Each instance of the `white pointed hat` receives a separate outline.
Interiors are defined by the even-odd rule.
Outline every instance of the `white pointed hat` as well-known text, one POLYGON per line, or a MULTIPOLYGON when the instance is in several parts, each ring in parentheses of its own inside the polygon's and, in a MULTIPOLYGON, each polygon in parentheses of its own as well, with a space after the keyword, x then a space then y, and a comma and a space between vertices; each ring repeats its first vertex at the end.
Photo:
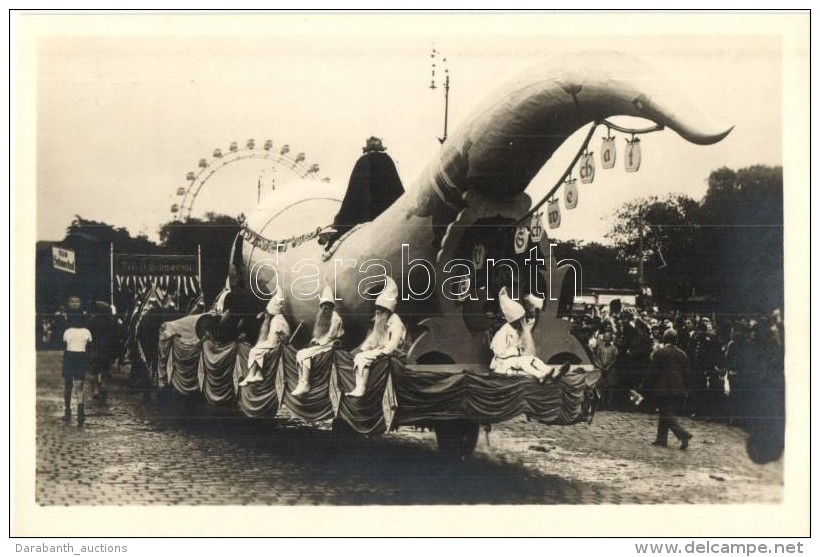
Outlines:
POLYGON ((328 303, 335 305, 336 303, 332 288, 331 288, 330 284, 326 283, 319 299, 319 304, 328 303))
POLYGON ((281 314, 283 309, 284 301, 280 290, 277 286, 272 295, 272 296, 267 305, 266 308, 267 313, 274 315, 281 314))
POLYGON ((394 280, 390 277, 386 277, 386 283, 384 288, 378 296, 375 302, 375 305, 393 312, 397 304, 398 296, 398 288, 394 280))
POLYGON ((531 293, 526 296, 527 302, 533 307, 543 311, 544 300, 545 299, 532 293, 531 293))
POLYGON ((501 310, 504 317, 508 323, 512 323, 520 319, 526 315, 526 312, 523 306, 516 301, 510 298, 507 293, 506 288, 502 288, 499 294, 499 301, 501 310))

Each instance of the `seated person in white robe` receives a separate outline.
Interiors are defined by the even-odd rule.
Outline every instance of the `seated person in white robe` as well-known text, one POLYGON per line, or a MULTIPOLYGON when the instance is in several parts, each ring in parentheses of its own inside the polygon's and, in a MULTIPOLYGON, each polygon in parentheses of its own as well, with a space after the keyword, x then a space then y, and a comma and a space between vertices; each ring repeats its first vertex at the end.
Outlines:
POLYGON ((326 284, 319 301, 319 309, 314 326, 313 337, 308 347, 300 350, 296 353, 296 360, 299 373, 299 381, 295 389, 290 393, 294 396, 300 396, 308 392, 310 388, 309 381, 312 358, 333 349, 344 334, 344 329, 341 316, 335 310, 335 301, 332 289, 326 284))
POLYGON ((360 397, 365 394, 371 366, 376 359, 397 353, 405 347, 406 329, 400 317, 394 313, 398 297, 398 289, 395 282, 388 277, 386 286, 376 299, 374 321, 371 331, 360 348, 361 352, 354 356, 354 366, 356 382, 354 390, 345 394, 351 397, 360 397))
POLYGON ((287 342, 291 332, 289 324, 282 313, 284 300, 279 295, 278 288, 267 305, 262 326, 255 346, 250 349, 248 357, 248 374, 238 386, 243 387, 250 383, 260 382, 264 379, 262 373, 265 363, 265 357, 280 347, 283 342, 287 342))
POLYGON ((506 322, 494 336, 491 342, 491 349, 494 355, 489 367, 496 373, 506 375, 531 375, 542 382, 549 377, 555 377, 564 372, 565 368, 552 367, 548 365, 535 355, 535 349, 530 329, 525 322, 526 311, 522 305, 511 299, 504 288, 500 291, 499 298, 501 310, 506 322))

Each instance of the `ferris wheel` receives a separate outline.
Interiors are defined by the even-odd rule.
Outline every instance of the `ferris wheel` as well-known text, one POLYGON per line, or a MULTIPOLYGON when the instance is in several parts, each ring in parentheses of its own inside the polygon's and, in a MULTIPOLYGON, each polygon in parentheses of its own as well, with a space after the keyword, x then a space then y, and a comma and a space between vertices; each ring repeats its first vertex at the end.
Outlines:
POLYGON ((275 150, 273 140, 267 139, 260 148, 254 139, 248 139, 244 148, 240 148, 237 142, 231 142, 226 152, 217 147, 208 158, 201 158, 198 162, 198 171, 189 171, 186 176, 188 186, 181 186, 176 189, 176 196, 181 198, 180 202, 175 202, 169 207, 175 221, 187 221, 190 217, 197 197, 206 183, 220 170, 231 164, 254 159, 268 161, 272 164, 270 169, 275 172, 281 169, 292 173, 300 178, 313 181, 330 182, 328 177, 319 178, 320 166, 315 163, 308 163, 304 151, 291 155, 291 148, 287 143, 275 150))

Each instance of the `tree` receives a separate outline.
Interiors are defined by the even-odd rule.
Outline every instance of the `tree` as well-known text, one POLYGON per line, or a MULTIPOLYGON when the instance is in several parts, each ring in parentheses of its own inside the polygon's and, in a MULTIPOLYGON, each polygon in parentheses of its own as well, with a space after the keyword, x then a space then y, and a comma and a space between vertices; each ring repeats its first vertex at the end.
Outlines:
POLYGON ((35 289, 36 308, 39 313, 50 314, 63 305, 69 295, 78 295, 84 300, 95 300, 108 301, 110 296, 110 252, 112 243, 116 253, 137 253, 154 254, 159 252, 161 248, 144 236, 132 237, 126 228, 114 226, 105 222, 87 219, 77 214, 66 229, 66 235, 61 242, 38 242, 36 250, 36 266, 35 289), (76 268, 74 273, 55 269, 52 260, 52 249, 55 245, 74 251, 76 268))
POLYGON ((705 258, 713 274, 712 285, 716 296, 725 301, 728 311, 737 312, 749 311, 768 312, 783 305, 783 168, 758 165, 734 171, 724 167, 711 173, 708 180, 708 189, 702 204, 702 219, 704 226, 704 242, 710 248, 705 258))
POLYGON ((74 243, 91 242, 109 247, 113 243, 115 252, 132 253, 143 253, 150 254, 157 253, 162 250, 158 245, 151 241, 144 235, 132 236, 126 228, 122 227, 117 228, 110 224, 100 221, 86 219, 76 214, 73 220, 67 228, 63 244, 69 245, 74 243))
POLYGON ((645 283, 652 287, 656 298, 669 305, 679 304, 696 294, 713 296, 723 311, 729 313, 768 312, 783 305, 783 187, 782 168, 757 165, 736 171, 723 167, 712 172, 708 179, 708 190, 701 203, 682 195, 637 199, 623 205, 615 214, 615 223, 607 237, 613 241, 621 259, 636 267, 642 256, 644 261, 645 283), (643 228, 643 254, 639 253, 639 228, 643 228))
POLYGON ((608 288, 629 288, 635 285, 634 278, 629 275, 629 264, 620 257, 619 252, 615 247, 594 242, 588 243, 578 240, 557 241, 552 251, 557 260, 570 258, 579 262, 582 269, 582 282, 584 290, 591 287, 608 288))
MULTIPOLYGON (((700 206, 696 201, 686 195, 670 194, 664 197, 655 196, 634 200, 623 205, 616 211, 614 224, 607 236, 614 244, 622 260, 628 262, 633 269, 639 268, 641 257, 644 263, 644 283, 652 288, 655 299, 663 304, 671 304, 676 300, 688 297, 692 292, 703 287, 703 270, 700 264, 700 254, 705 248, 701 242, 700 217, 700 206), (640 252, 641 228, 643 235, 643 253, 640 252)), ((640 279, 636 275, 633 285, 637 287, 640 279)))

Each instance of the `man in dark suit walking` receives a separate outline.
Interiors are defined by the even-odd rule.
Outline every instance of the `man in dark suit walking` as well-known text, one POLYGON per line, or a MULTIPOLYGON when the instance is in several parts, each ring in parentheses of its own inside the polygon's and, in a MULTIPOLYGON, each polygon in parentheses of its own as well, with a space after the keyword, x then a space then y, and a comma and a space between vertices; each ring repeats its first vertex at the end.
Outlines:
POLYGON ((669 429, 681 442, 680 450, 686 450, 693 436, 681 426, 676 417, 676 413, 682 406, 686 396, 686 391, 684 378, 688 367, 688 358, 685 353, 676 346, 677 333, 673 329, 669 329, 664 332, 662 339, 663 347, 655 351, 652 355, 650 370, 645 382, 646 392, 657 405, 659 413, 657 436, 652 445, 667 447, 667 440, 669 429))

